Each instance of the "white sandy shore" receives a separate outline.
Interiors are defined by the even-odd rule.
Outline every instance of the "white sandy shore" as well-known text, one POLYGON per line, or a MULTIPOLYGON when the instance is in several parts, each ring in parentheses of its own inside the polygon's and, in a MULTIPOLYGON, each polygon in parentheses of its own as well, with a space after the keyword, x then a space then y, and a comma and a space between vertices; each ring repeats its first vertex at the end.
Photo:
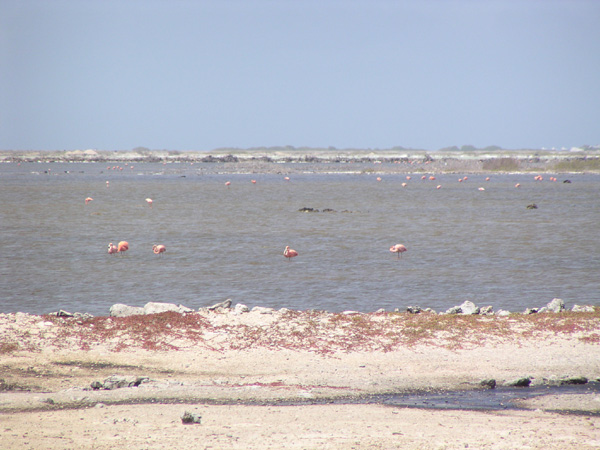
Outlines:
POLYGON ((540 398, 523 402, 524 410, 470 411, 411 409, 373 404, 299 404, 295 406, 277 406, 275 402, 287 399, 303 401, 431 389, 476 389, 481 380, 493 378, 499 383, 528 375, 536 385, 567 377, 582 376, 592 380, 600 377, 600 320, 598 312, 549 314, 535 316, 473 317, 396 314, 371 314, 349 315, 321 313, 226 314, 204 312, 183 316, 174 313, 118 319, 97 318, 91 322, 20 314, 0 314, 1 379, 5 391, 0 393, 0 448, 23 449, 110 449, 237 448, 346 449, 358 448, 447 449, 481 448, 498 449, 600 449, 600 395, 594 394, 540 398), (114 390, 89 390, 90 383, 114 375, 148 377, 148 383, 114 390), (180 417, 185 410, 202 415, 202 424, 182 425, 180 417), (582 415, 565 415, 550 411, 555 409, 589 411, 582 415), (170 349, 143 349, 149 345, 168 344, 170 349), (193 323, 201 324, 194 334, 187 333, 193 323), (153 333, 145 336, 140 324, 153 333), (347 347, 348 335, 356 345, 347 347))

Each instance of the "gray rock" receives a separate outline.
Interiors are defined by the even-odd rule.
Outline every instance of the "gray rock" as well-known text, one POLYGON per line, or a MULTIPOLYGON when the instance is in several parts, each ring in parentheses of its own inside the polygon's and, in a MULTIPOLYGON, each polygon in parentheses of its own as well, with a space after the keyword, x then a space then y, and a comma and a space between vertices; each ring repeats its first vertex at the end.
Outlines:
POLYGON ((480 382, 480 385, 483 387, 491 389, 495 389, 496 385, 496 380, 494 379, 485 379, 480 382))
POLYGON ((73 317, 78 319, 87 320, 91 319, 95 316, 91 315, 93 314, 76 312, 73 315, 73 317))
POLYGON ((376 311, 374 312, 377 313, 384 313, 386 312, 385 308, 381 308, 376 311))
POLYGON ((590 305, 575 305, 572 307, 572 311, 575 312, 594 312, 595 310, 594 306, 590 305))
POLYGON ((255 313, 264 314, 273 314, 275 310, 272 308, 257 306, 256 306, 251 309, 251 312, 255 313))
POLYGON ((479 314, 484 315, 492 315, 494 314, 493 309, 494 308, 491 305, 481 308, 479 314))
POLYGON ((181 418, 183 424, 195 424, 193 423, 200 424, 201 422, 201 415, 185 411, 181 418))
POLYGON ((458 314, 462 313, 462 310, 460 306, 455 306, 450 308, 444 313, 447 314, 458 314))
POLYGON ((123 376, 117 375, 113 375, 103 380, 105 381, 101 383, 97 382, 93 382, 90 386, 94 389, 99 389, 112 390, 127 387, 136 387, 145 382, 149 381, 148 377, 123 376))
POLYGON ((468 315, 479 314, 480 310, 480 308, 470 301, 464 301, 460 306, 460 314, 468 315))
POLYGON ((136 315, 144 315, 144 308, 140 307, 134 307, 123 304, 116 304, 110 307, 110 316, 115 317, 126 317, 136 315))
POLYGON ((500 309, 494 314, 501 317, 509 316, 511 313, 509 311, 500 309))
POLYGON ((530 314, 534 314, 537 313, 539 309, 537 308, 528 308, 522 313, 526 315, 530 314))
POLYGON ((422 312, 422 311, 421 307, 417 306, 408 306, 406 309, 407 312, 413 314, 418 314, 422 312))
POLYGON ((246 313, 250 311, 247 305, 241 304, 240 305, 239 303, 235 305, 234 310, 234 314, 239 314, 246 313))
POLYGON ((504 383, 505 386, 514 387, 527 387, 531 384, 531 380, 532 381, 530 377, 522 377, 524 378, 520 378, 504 383))
POLYGON ((563 300, 558 298, 554 298, 553 300, 546 305, 547 310, 553 312, 557 313, 561 312, 565 310, 565 305, 563 300))
POLYGON ((154 302, 150 302, 145 305, 143 309, 145 314, 156 314, 166 312, 181 312, 181 304, 180 306, 170 303, 154 302))
POLYGON ((561 379, 560 382, 561 385, 578 385, 587 384, 589 380, 585 377, 584 376, 581 376, 577 377, 569 377, 561 379))
POLYGON ((226 299, 225 301, 217 303, 209 307, 208 306, 208 310, 213 311, 219 309, 227 309, 231 308, 232 300, 230 299, 226 299))

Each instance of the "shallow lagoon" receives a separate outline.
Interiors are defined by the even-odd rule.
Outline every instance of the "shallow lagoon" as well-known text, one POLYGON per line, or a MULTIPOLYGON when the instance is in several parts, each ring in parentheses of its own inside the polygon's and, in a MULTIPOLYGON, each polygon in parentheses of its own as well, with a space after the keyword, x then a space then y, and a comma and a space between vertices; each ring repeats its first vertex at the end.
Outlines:
POLYGON ((421 180, 421 174, 375 174, 354 167, 349 171, 331 164, 331 173, 291 173, 287 182, 283 173, 219 173, 219 164, 168 164, 136 163, 133 169, 114 170, 103 163, 13 163, 0 165, 2 243, 0 312, 46 313, 60 309, 106 315, 114 302, 140 306, 150 301, 171 302, 197 308, 230 298, 235 302, 276 308, 373 311, 417 305, 443 311, 466 300, 512 311, 544 305, 557 296, 568 304, 600 304, 600 175, 557 175, 559 181, 535 181, 533 174, 469 174, 466 181, 458 183, 459 174, 436 174, 436 180, 421 180), (107 243, 128 240, 131 250, 121 255, 107 255, 107 243), (399 261, 388 249, 394 243, 403 243, 409 249, 399 261), (287 244, 301 254, 289 262, 281 255, 287 244), (166 254, 154 255, 151 246, 157 243, 167 246, 166 254), (302 207, 313 207, 321 212, 299 213, 302 207), (152 209, 144 200, 153 198, 152 209), (95 199, 86 206, 85 197, 95 199), (537 209, 525 208, 535 202, 537 209))

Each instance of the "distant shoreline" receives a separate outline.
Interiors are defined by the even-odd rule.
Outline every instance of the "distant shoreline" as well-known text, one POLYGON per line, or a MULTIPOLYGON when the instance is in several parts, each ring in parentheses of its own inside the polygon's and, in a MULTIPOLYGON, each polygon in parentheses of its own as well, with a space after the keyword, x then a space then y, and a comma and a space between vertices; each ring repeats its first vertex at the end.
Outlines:
POLYGON ((283 164, 301 165, 303 171, 307 169, 314 172, 343 171, 348 168, 332 168, 331 164, 366 164, 373 168, 362 168, 363 172, 401 173, 418 172, 452 173, 457 172, 477 173, 494 172, 511 173, 530 172, 581 173, 600 173, 600 148, 561 150, 510 150, 434 151, 398 149, 378 150, 298 149, 275 148, 271 149, 220 149, 209 151, 178 151, 156 150, 108 151, 93 150, 57 151, 0 151, 0 163, 188 163, 212 163, 225 165, 237 171, 241 169, 267 173, 280 172, 283 164))

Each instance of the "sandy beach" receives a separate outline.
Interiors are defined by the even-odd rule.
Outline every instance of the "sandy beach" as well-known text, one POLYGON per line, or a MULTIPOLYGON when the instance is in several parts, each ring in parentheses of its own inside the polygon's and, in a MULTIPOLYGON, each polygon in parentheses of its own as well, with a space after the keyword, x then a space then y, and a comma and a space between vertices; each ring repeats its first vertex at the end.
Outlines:
POLYGON ((364 448, 442 449, 475 448, 506 449, 599 449, 600 395, 595 391, 573 394, 540 396, 518 402, 519 409, 477 411, 410 408, 378 403, 373 395, 452 390, 481 390, 481 381, 494 379, 498 387, 527 376, 531 387, 555 385, 574 377, 595 382, 600 376, 600 312, 516 314, 507 317, 394 313, 337 313, 257 309, 237 314, 233 309, 184 313, 171 312, 125 317, 75 317, 39 316, 19 313, 0 315, 0 405, 1 421, 0 448, 92 449, 247 448, 341 449, 364 448), (183 424, 181 418, 185 411, 201 416, 201 423, 183 424), (110 378, 121 382, 123 387, 107 389, 110 378))

